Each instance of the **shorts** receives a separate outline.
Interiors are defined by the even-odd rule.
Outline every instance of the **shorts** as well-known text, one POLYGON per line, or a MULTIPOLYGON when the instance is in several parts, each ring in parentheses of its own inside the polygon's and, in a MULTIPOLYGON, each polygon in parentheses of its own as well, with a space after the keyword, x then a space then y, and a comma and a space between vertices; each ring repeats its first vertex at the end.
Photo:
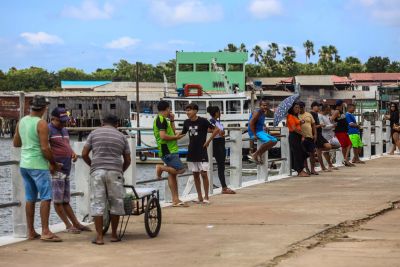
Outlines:
POLYGON ((314 139, 312 138, 305 138, 305 139, 302 143, 304 148, 307 153, 311 153, 315 152, 316 146, 314 142, 314 139))
POLYGON ((171 167, 175 169, 176 170, 181 170, 185 169, 185 167, 180 158, 178 154, 174 153, 175 154, 170 154, 166 155, 161 158, 164 163, 169 167, 171 167))
POLYGON ((339 141, 340 144, 342 148, 344 147, 348 147, 352 145, 351 141, 347 133, 345 132, 339 132, 335 133, 336 136, 339 141))
POLYGON ((90 206, 91 216, 103 216, 106 208, 106 202, 108 202, 108 206, 110 211, 110 214, 115 215, 125 215, 123 200, 125 194, 125 190, 123 186, 124 180, 122 173, 117 171, 99 169, 101 170, 96 170, 90 174, 90 206))
POLYGON ((363 144, 361 138, 359 134, 350 134, 349 137, 351 141, 353 149, 354 148, 362 148, 363 146, 363 144))
POLYGON ((209 171, 209 163, 207 162, 187 162, 188 166, 188 169, 193 172, 205 172, 209 171))
MULTIPOLYGON (((261 132, 257 132, 256 135, 259 141, 263 144, 265 144, 269 142, 277 142, 278 140, 273 136, 263 131, 259 131, 261 132)), ((253 136, 250 137, 253 138, 253 136)))
POLYGON ((42 170, 30 169, 20 168, 20 172, 23 179, 25 190, 25 198, 27 202, 34 202, 38 201, 38 194, 41 201, 50 200, 52 199, 52 195, 51 176, 49 170, 42 170))
POLYGON ((56 172, 52 177, 52 198, 53 202, 57 204, 68 203, 70 202, 70 181, 69 176, 61 172, 56 172))
POLYGON ((329 143, 322 135, 323 134, 318 134, 317 136, 316 147, 319 148, 324 148, 325 143, 326 144, 330 144, 329 143))

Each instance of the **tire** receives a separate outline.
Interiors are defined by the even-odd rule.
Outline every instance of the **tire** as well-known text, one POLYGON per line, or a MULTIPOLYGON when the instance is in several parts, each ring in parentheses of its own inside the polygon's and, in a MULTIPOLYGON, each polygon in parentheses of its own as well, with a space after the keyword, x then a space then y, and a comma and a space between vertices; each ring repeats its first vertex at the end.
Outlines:
POLYGON ((105 212, 104 210, 103 221, 103 234, 104 236, 107 232, 110 226, 110 213, 108 201, 106 201, 105 212))
POLYGON ((147 159, 147 155, 146 155, 142 153, 141 153, 139 157, 141 161, 146 161, 147 159))
POLYGON ((153 238, 157 236, 160 230, 161 226, 162 217, 160 204, 159 201, 156 197, 151 197, 146 207, 144 217, 145 228, 147 233, 149 237, 153 238))

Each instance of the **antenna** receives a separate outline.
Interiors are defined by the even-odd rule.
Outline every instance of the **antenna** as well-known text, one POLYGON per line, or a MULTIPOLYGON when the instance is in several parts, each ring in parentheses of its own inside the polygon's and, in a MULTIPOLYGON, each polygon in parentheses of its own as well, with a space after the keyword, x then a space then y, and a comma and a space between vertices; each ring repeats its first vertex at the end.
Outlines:
POLYGON ((227 79, 227 75, 226 77, 225 72, 222 67, 218 66, 216 60, 216 58, 212 58, 212 62, 213 70, 219 74, 222 78, 224 82, 224 87, 227 94, 232 93, 232 92, 229 85, 229 81, 227 79))

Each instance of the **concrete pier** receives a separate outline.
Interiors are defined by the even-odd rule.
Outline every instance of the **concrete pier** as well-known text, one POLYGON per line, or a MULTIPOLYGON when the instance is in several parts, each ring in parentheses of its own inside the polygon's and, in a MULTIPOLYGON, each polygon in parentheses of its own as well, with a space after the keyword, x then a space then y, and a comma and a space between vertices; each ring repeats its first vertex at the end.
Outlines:
POLYGON ((164 208, 162 229, 159 236, 150 240, 144 231, 143 217, 134 217, 127 230, 127 234, 121 243, 108 243, 109 235, 104 246, 96 246, 90 243, 93 233, 84 233, 77 235, 61 233, 64 243, 47 243, 40 241, 26 241, 11 245, 0 247, 0 266, 28 266, 33 267, 54 266, 162 266, 325 266, 399 266, 400 254, 400 212, 396 209, 397 201, 400 201, 400 181, 398 173, 400 156, 396 155, 370 160, 365 164, 354 167, 342 167, 338 171, 305 178, 294 177, 241 189, 236 195, 217 195, 212 197, 210 205, 193 204, 188 208, 164 208))

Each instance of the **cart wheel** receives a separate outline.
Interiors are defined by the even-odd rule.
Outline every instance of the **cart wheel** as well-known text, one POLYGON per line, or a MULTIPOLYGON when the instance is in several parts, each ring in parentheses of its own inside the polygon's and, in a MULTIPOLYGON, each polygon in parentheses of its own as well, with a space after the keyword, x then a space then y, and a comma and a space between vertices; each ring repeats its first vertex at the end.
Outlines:
POLYGON ((149 237, 153 238, 157 236, 160 230, 161 226, 162 215, 161 214, 161 208, 159 202, 159 200, 155 197, 151 197, 148 203, 147 204, 144 216, 145 229, 149 237))
POLYGON ((147 155, 146 155, 142 153, 141 153, 139 157, 141 161, 146 161, 147 159, 147 155))
POLYGON ((103 234, 104 236, 107 232, 109 228, 110 224, 110 213, 108 201, 106 201, 106 202, 103 218, 103 234))

